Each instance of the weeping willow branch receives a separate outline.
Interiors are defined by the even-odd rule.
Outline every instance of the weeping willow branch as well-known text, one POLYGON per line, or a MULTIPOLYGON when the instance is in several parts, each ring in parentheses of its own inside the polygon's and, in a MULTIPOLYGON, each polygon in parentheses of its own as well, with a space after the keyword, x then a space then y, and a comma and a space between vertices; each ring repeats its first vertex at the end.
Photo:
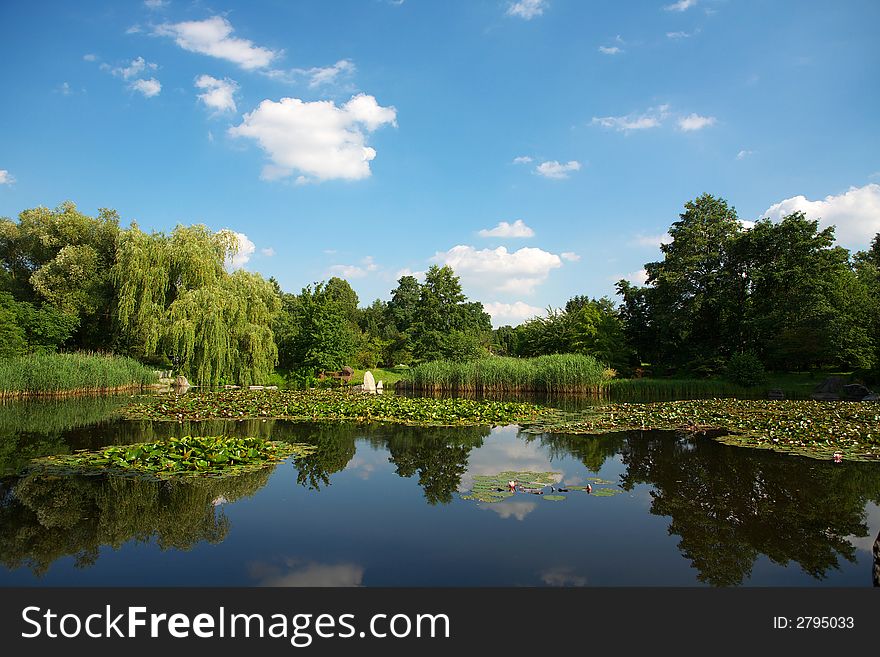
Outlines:
POLYGON ((180 359, 180 368, 189 379, 199 385, 215 386, 224 378, 245 385, 264 381, 277 361, 277 350, 270 324, 280 309, 280 301, 272 286, 259 275, 245 271, 227 272, 223 265, 238 247, 235 235, 228 231, 212 232, 203 226, 177 227, 169 237, 161 233, 144 234, 134 225, 120 237, 113 273, 117 294, 116 319, 130 350, 144 356, 153 356, 159 353, 173 354, 180 359))

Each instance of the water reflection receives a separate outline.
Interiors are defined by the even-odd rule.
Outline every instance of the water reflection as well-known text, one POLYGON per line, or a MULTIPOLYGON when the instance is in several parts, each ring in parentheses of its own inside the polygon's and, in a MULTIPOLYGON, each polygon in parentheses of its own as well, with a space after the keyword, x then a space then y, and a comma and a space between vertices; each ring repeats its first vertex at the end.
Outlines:
POLYGON ((173 549, 186 550, 201 541, 216 543, 223 541, 229 530, 229 522, 217 501, 229 502, 251 495, 267 483, 270 469, 222 479, 201 479, 176 482, 160 482, 110 476, 60 476, 33 471, 4 486, 0 501, 0 563, 11 569, 27 567, 37 575, 45 573, 53 562, 64 556, 73 556, 78 569, 95 564, 101 546, 117 548, 130 541, 154 541, 161 550, 173 549))
POLYGON ((680 537, 679 549, 698 571, 698 580, 717 586, 739 585, 749 578, 754 563, 761 554, 780 566, 795 563, 818 581, 840 567, 840 560, 854 562, 856 549, 847 538, 868 536, 865 511, 866 502, 880 502, 880 469, 869 463, 838 464, 719 445, 705 438, 655 439, 638 434, 628 436, 621 452, 626 471, 622 478, 625 489, 644 483, 652 484, 651 514, 670 517, 669 532, 680 537))
POLYGON ((628 432, 597 437, 523 434, 515 427, 421 428, 382 424, 298 423, 280 421, 126 422, 106 418, 125 398, 0 406, 0 467, 19 474, 0 477, 0 581, 33 582, 36 578, 80 582, 108 576, 108 560, 121 572, 145 556, 152 576, 169 571, 163 583, 184 584, 200 576, 199 583, 279 586, 466 585, 678 585, 807 584, 880 585, 880 467, 871 463, 831 463, 721 445, 705 437, 685 438, 670 432, 628 432), (153 440, 186 434, 252 436, 311 443, 318 451, 270 469, 233 478, 160 483, 103 476, 58 476, 20 469, 31 457, 105 445, 153 440), (570 486, 597 475, 621 485, 629 494, 601 499, 579 492, 553 504, 522 494, 491 504, 457 499, 480 476, 506 471, 556 472, 570 486))

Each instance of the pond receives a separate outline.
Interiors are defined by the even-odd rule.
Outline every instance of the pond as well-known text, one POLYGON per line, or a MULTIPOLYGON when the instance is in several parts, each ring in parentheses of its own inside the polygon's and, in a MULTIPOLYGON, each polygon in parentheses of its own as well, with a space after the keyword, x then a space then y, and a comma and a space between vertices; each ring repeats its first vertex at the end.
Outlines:
POLYGON ((18 403, 0 405, 0 585, 9 586, 531 586, 873 586, 873 547, 880 531, 880 464, 822 461, 719 444, 709 438, 654 431, 616 433, 598 437, 520 433, 518 426, 449 428, 264 421, 181 423, 118 420, 111 416, 128 397, 18 403), (233 478, 161 483, 100 475, 62 476, 20 471, 30 458, 111 444, 122 444, 197 433, 264 437, 316 445, 315 454, 286 460, 271 468, 233 478), (523 473, 512 491, 485 478, 504 473, 523 473))

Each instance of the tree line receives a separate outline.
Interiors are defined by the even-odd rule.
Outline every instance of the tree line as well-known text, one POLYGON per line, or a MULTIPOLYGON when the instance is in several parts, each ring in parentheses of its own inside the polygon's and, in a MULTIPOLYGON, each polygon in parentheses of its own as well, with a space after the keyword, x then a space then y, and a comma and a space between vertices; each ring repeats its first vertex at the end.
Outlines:
POLYGON ((85 349, 130 355, 148 364, 174 367, 201 385, 264 383, 275 369, 291 375, 339 369, 347 364, 369 369, 441 359, 467 361, 493 354, 524 357, 561 353, 587 353, 626 376, 645 366, 657 375, 715 375, 737 363, 747 369, 800 370, 826 366, 877 372, 880 351, 880 233, 868 249, 854 254, 835 244, 833 226, 820 230, 817 223, 796 212, 776 223, 764 219, 747 229, 726 200, 706 194, 690 202, 669 230, 670 242, 661 246, 662 260, 645 264, 646 284, 616 283, 620 302, 575 295, 564 306, 518 325, 494 329, 481 303, 467 299, 452 268, 432 265, 421 284, 414 276, 401 276, 387 301, 377 300, 363 308, 353 288, 341 277, 313 283, 294 293, 284 292, 276 280, 242 270, 230 272, 226 265, 238 246, 231 231, 214 232, 201 225, 179 226, 169 233, 141 231, 135 222, 123 229, 116 211, 101 209, 96 217, 85 216, 70 201, 53 210, 42 207, 23 211, 16 220, 0 219, 0 356, 46 351, 85 349))

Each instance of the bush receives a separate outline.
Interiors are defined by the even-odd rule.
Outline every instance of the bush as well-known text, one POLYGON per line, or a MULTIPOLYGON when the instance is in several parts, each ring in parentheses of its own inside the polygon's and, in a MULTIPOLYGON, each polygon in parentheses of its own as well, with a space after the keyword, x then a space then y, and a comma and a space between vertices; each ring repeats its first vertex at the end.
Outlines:
POLYGON ((767 378, 767 374, 763 364, 759 358, 752 352, 747 352, 743 353, 735 354, 729 359, 724 372, 724 375, 727 380, 742 386, 756 386, 765 383, 767 378))

